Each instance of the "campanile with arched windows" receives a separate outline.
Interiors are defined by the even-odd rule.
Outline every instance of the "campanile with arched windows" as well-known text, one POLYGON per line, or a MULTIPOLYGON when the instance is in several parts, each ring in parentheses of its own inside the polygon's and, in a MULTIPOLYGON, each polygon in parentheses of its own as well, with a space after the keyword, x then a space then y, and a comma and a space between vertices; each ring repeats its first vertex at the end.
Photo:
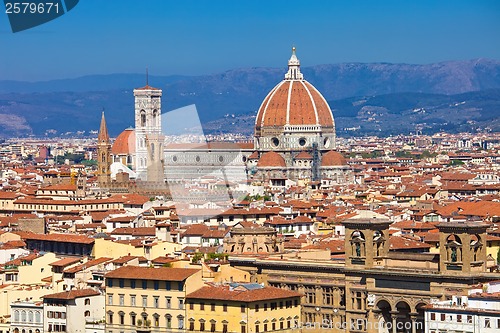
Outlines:
POLYGON ((489 225, 481 221, 464 221, 462 222, 442 222, 437 226, 440 232, 439 244, 440 250, 440 263, 439 268, 442 273, 462 275, 465 273, 478 272, 486 272, 486 230, 489 225))
POLYGON ((141 88, 134 89, 135 105, 135 141, 136 149, 135 164, 137 176, 141 180, 156 181, 161 180, 163 172, 162 160, 163 142, 161 123, 161 105, 162 89, 154 88, 148 85, 141 88))
POLYGON ((345 228, 345 244, 346 266, 353 267, 358 267, 362 266, 368 268, 375 266, 380 266, 384 264, 384 260, 387 256, 389 251, 389 226, 391 222, 388 218, 384 216, 371 211, 358 211, 359 215, 354 218, 347 219, 342 222, 345 228))

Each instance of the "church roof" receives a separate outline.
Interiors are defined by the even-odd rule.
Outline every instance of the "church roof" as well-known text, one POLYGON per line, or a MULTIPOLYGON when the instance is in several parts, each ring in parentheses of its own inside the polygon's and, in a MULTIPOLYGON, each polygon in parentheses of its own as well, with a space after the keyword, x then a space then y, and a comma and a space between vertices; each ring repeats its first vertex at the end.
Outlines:
POLYGON ((311 84, 304 79, 303 75, 300 71, 300 63, 295 54, 295 47, 288 63, 289 69, 285 76, 285 79, 272 89, 266 97, 260 107, 256 119, 256 134, 262 129, 268 127, 275 128, 279 126, 319 126, 323 129, 328 129, 332 131, 334 127, 334 121, 332 113, 328 104, 319 91, 311 84))
POLYGON ((146 86, 139 88, 134 89, 136 90, 161 90, 161 89, 149 86, 150 85, 146 85, 146 86))
POLYGON ((112 147, 112 155, 126 155, 135 153, 135 129, 129 128, 120 133, 116 139, 112 147))
POLYGON ((308 153, 304 151, 303 151, 301 152, 296 156, 295 155, 295 159, 306 159, 310 160, 314 158, 308 153))
POLYGON ((347 165, 347 162, 345 158, 339 153, 335 151, 330 151, 323 155, 321 163, 321 166, 343 166, 347 165))
POLYGON ((259 160, 257 166, 260 167, 281 167, 285 168, 287 166, 283 157, 277 153, 273 151, 269 151, 269 152, 264 153, 259 160))

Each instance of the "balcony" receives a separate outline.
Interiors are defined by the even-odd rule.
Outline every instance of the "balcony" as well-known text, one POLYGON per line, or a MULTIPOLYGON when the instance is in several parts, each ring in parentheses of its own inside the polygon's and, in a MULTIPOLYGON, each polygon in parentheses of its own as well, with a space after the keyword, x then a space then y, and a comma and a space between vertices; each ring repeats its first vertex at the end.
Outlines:
POLYGON ((150 333, 151 331, 151 320, 147 319, 143 320, 144 319, 138 319, 137 321, 136 332, 139 333, 150 333))

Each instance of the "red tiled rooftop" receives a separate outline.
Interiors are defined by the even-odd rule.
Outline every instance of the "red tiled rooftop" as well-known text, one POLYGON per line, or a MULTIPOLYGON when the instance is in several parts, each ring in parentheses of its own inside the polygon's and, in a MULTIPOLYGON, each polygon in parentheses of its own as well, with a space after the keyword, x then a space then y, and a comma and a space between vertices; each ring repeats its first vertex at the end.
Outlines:
POLYGON ((283 168, 287 166, 283 157, 277 153, 273 151, 270 151, 263 154, 258 161, 258 167, 281 167, 283 168))
POLYGON ((67 257, 68 258, 64 258, 49 264, 50 266, 54 266, 65 267, 78 262, 82 259, 81 258, 67 257))
POLYGON ((100 293, 92 289, 75 289, 73 290, 51 294, 43 296, 44 300, 48 299, 69 300, 77 298, 88 297, 100 295, 100 293))
POLYGON ((94 244, 94 239, 88 237, 83 235, 71 234, 40 234, 28 232, 22 232, 18 231, 12 233, 18 234, 24 240, 30 240, 51 241, 58 242, 73 243, 94 244))
POLYGON ((253 289, 247 290, 241 287, 233 288, 229 286, 206 286, 186 296, 187 299, 221 300, 225 301, 246 302, 252 302, 299 297, 302 295, 297 292, 273 287, 265 287, 258 289, 253 289))

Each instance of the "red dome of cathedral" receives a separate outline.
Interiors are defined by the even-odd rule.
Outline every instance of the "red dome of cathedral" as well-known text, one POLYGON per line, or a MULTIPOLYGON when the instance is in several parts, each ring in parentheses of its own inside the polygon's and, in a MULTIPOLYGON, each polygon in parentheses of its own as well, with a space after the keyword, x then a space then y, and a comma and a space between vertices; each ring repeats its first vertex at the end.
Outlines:
POLYGON ((117 155, 124 155, 131 154, 135 152, 135 129, 129 128, 120 133, 113 144, 112 149, 112 154, 116 156, 117 155))
POLYGON ((346 166, 347 162, 345 158, 339 153, 335 151, 330 151, 323 155, 321 162, 321 166, 327 167, 332 166, 346 166))
POLYGON ((286 164, 284 158, 280 155, 277 153, 273 151, 269 151, 269 152, 264 153, 260 158, 257 164, 258 167, 279 167, 286 168, 286 164))
POLYGON ((327 132, 334 130, 334 120, 329 106, 324 98, 318 90, 311 84, 303 79, 303 75, 300 71, 300 63, 295 54, 295 47, 292 56, 288 62, 289 68, 284 80, 274 87, 266 97, 261 105, 256 118, 256 135, 259 136, 262 129, 267 127, 300 126, 319 126, 323 129, 327 129, 327 132))

